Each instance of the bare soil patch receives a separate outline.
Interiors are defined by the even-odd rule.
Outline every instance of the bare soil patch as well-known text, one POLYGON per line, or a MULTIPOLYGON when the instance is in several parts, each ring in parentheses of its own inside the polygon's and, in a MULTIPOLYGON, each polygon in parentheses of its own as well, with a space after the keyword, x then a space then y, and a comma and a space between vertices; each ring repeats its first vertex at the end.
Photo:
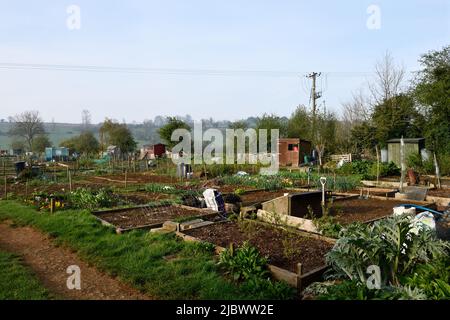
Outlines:
POLYGON ((268 257, 270 264, 286 269, 293 272, 296 272, 297 263, 302 263, 304 273, 308 272, 314 269, 325 265, 325 254, 330 251, 333 245, 322 240, 306 237, 296 233, 293 233, 287 236, 278 229, 267 225, 252 222, 254 230, 250 232, 246 232, 240 228, 238 224, 234 222, 226 222, 224 223, 217 223, 206 227, 185 231, 186 234, 223 247, 228 247, 231 243, 236 246, 242 245, 243 241, 249 241, 249 243, 258 249, 261 254, 268 257), (285 246, 288 242, 289 254, 284 254, 285 246))
POLYGON ((393 215, 393 208, 402 204, 412 204, 423 205, 423 203, 418 203, 413 201, 407 200, 395 201, 397 200, 388 200, 372 199, 352 199, 339 201, 334 203, 331 214, 335 216, 338 222, 342 224, 349 224, 355 222, 366 222, 375 219, 387 217, 393 215))
POLYGON ((450 198, 450 188, 441 188, 443 189, 438 189, 428 190, 427 195, 435 197, 439 197, 450 198))
POLYGON ((124 210, 113 212, 97 213, 96 216, 105 221, 119 228, 124 229, 136 228, 155 224, 161 224, 169 220, 188 217, 196 217, 207 213, 199 210, 189 209, 185 207, 174 206, 160 206, 136 208, 123 211, 124 210))
POLYGON ((283 189, 284 190, 268 191, 260 191, 250 192, 240 195, 241 198, 244 205, 251 205, 256 204, 277 198, 282 196, 286 193, 295 193, 291 190, 283 189))

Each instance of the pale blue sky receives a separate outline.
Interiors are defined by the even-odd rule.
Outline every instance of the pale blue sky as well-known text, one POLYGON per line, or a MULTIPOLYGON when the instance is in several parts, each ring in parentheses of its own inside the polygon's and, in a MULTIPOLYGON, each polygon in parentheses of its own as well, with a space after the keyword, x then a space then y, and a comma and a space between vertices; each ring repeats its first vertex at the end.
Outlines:
POLYGON ((240 72, 217 76, 205 75, 149 74, 0 69, 0 119, 25 110, 38 109, 46 121, 79 122, 82 109, 90 109, 95 123, 109 117, 130 122, 161 115, 190 114, 195 118, 235 119, 261 115, 265 112, 288 116, 298 104, 309 104, 309 96, 306 91, 303 73, 313 71, 329 73, 322 81, 327 107, 339 113, 342 103, 349 99, 351 93, 367 81, 375 63, 387 50, 410 71, 419 69, 417 60, 422 53, 448 45, 450 37, 450 0, 370 1, 363 0, 333 1, 193 0, 152 1, 86 0, 60 1, 0 0, 0 63, 85 65, 94 66, 210 70, 299 71, 298 75, 291 74, 247 75, 240 72), (70 31, 66 26, 66 8, 73 3, 81 8, 81 31, 70 31), (381 10, 381 30, 370 30, 365 26, 369 15, 366 11, 370 4, 377 4, 381 10))

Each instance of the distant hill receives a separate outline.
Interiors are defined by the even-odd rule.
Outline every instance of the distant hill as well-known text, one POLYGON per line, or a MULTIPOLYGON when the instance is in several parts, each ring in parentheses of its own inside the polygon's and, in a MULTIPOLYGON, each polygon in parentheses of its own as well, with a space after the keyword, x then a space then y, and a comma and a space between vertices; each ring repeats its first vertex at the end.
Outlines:
MULTIPOLYGON (((133 135, 139 147, 145 144, 153 144, 162 142, 157 130, 166 123, 166 118, 158 116, 153 120, 146 120, 142 123, 135 123, 127 124, 133 135)), ((44 123, 45 129, 53 145, 58 146, 62 141, 78 135, 84 130, 83 124, 57 123, 44 123)), ((0 122, 0 149, 10 149, 10 145, 12 140, 8 133, 11 124, 6 121, 0 122)), ((203 119, 203 126, 204 130, 211 128, 216 128, 223 129, 227 128, 230 122, 226 120, 222 121, 215 121, 212 119, 203 119)), ((244 120, 247 123, 248 127, 254 127, 256 124, 257 118, 251 117, 244 120)), ((184 116, 176 116, 180 119, 193 126, 193 119, 188 115, 184 116)), ((98 135, 100 124, 95 124, 90 126, 90 128, 98 138, 98 135)))

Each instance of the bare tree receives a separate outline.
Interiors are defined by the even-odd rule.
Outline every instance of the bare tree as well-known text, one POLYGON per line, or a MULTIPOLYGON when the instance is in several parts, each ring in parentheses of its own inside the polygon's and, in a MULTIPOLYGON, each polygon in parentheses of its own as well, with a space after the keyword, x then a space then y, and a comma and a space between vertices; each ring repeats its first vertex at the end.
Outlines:
POLYGON ((360 89, 352 93, 352 100, 343 104, 343 114, 342 119, 345 123, 351 127, 362 123, 362 122, 370 120, 371 111, 370 107, 370 103, 362 87, 360 89))
POLYGON ((82 121, 83 129, 85 130, 89 129, 89 128, 91 124, 91 114, 89 110, 85 109, 82 112, 82 121))
POLYGON ((27 111, 25 112, 14 116, 10 118, 12 125, 10 130, 9 135, 23 138, 26 142, 29 150, 32 150, 33 139, 37 136, 45 133, 44 125, 38 111, 27 111))
POLYGON ((369 87, 372 97, 373 101, 373 105, 378 105, 394 97, 400 93, 403 80, 404 80, 406 71, 404 65, 397 65, 394 60, 390 52, 386 52, 382 60, 378 61, 375 66, 375 77, 373 82, 369 83, 369 87))

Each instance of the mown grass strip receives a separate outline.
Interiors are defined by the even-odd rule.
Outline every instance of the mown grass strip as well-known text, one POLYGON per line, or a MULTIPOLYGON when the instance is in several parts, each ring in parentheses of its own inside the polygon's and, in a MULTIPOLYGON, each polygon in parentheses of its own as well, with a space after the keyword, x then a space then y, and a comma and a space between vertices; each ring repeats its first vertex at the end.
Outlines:
POLYGON ((43 287, 32 271, 25 266, 19 257, 7 252, 0 251, 0 300, 47 300, 52 297, 45 287, 43 287))
POLYGON ((18 225, 31 225, 43 231, 53 237, 57 243, 65 245, 77 251, 80 257, 93 264, 99 269, 124 281, 131 284, 143 292, 161 299, 276 299, 272 292, 265 292, 247 285, 239 286, 225 279, 218 268, 212 252, 205 246, 181 241, 173 235, 161 235, 140 231, 135 231, 121 235, 116 235, 113 229, 103 226, 86 210, 69 210, 54 214, 40 213, 31 208, 19 203, 11 201, 0 201, 0 220, 10 219, 18 225))

